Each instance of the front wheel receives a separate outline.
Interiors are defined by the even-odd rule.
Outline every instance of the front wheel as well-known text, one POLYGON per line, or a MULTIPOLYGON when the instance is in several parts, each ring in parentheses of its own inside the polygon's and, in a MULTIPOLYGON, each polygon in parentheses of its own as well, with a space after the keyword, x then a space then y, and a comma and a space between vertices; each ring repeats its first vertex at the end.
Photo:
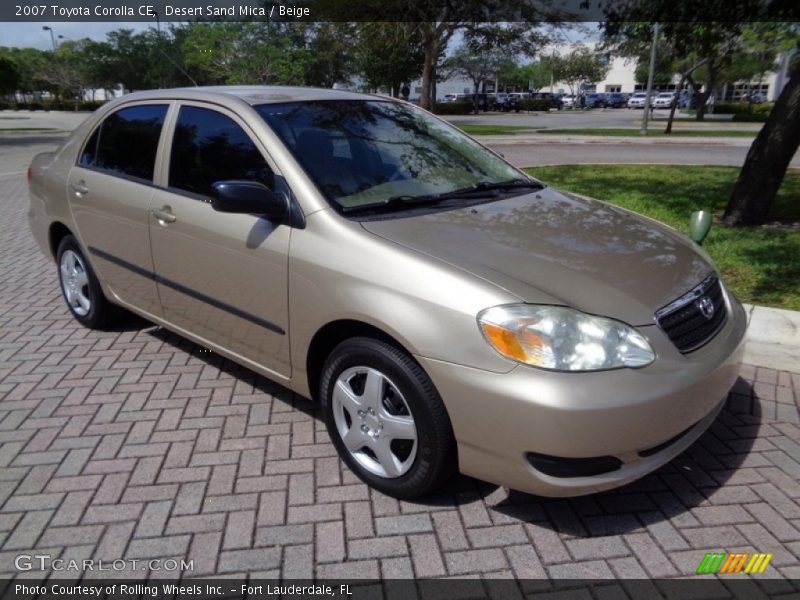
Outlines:
POLYGON ((340 456, 352 471, 367 484, 388 495, 398 498, 414 498, 430 492, 443 483, 456 471, 455 445, 450 421, 441 398, 427 375, 415 361, 404 352, 385 342, 369 338, 353 338, 338 345, 325 363, 320 385, 320 396, 329 434, 340 456))

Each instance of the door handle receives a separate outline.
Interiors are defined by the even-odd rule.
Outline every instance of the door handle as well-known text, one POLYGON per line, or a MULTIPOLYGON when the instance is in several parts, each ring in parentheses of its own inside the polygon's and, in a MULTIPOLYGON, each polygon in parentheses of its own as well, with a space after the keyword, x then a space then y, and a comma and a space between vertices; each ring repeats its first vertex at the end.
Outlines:
POLYGON ((81 196, 88 193, 89 191, 82 180, 78 182, 70 184, 70 187, 76 195, 81 196))
POLYGON ((151 213, 162 225, 175 222, 177 218, 171 211, 171 206, 164 206, 159 209, 155 209, 151 210, 151 213))

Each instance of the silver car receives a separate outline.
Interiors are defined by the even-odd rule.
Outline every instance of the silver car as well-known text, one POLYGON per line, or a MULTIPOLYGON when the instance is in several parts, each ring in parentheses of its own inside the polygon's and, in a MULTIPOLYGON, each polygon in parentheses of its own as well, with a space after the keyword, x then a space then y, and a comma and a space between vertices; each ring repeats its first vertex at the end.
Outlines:
POLYGON ((36 156, 30 170, 30 226, 42 251, 52 258, 67 308, 85 327, 107 327, 125 308, 319 402, 332 441, 345 463, 368 484, 396 498, 426 494, 457 472, 543 496, 583 495, 628 483, 665 464, 694 442, 714 420, 737 376, 746 326, 745 314, 702 249, 667 226, 603 202, 555 190, 529 177, 451 125, 406 102, 341 91, 278 87, 218 87, 152 91, 126 95, 94 112, 56 152, 36 156))

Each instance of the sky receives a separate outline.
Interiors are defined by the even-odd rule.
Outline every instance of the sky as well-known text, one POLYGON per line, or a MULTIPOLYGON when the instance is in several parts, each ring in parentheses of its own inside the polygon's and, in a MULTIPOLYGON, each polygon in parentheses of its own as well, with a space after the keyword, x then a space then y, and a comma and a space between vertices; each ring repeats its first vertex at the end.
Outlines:
MULTIPOLYGON (((52 48, 50 33, 42 29, 43 25, 52 27, 57 43, 61 41, 57 36, 62 35, 66 39, 79 40, 87 37, 97 41, 105 41, 107 32, 121 28, 132 29, 137 32, 142 31, 150 27, 155 27, 155 23, 139 22, 115 22, 53 22, 49 23, 31 22, 0 23, 0 46, 15 47, 32 47, 44 50, 48 50, 52 48)), ((597 34, 597 23, 584 23, 582 27, 562 30, 562 39, 568 43, 593 41, 597 34)))
POLYGON ((65 39, 79 40, 88 37, 93 40, 105 41, 107 32, 121 28, 132 29, 136 31, 141 31, 151 27, 155 27, 155 23, 135 22, 55 22, 51 23, 33 22, 0 23, 0 46, 15 47, 32 47, 44 50, 52 49, 50 33, 42 29, 43 26, 51 26, 59 43, 58 35, 63 35, 65 39))

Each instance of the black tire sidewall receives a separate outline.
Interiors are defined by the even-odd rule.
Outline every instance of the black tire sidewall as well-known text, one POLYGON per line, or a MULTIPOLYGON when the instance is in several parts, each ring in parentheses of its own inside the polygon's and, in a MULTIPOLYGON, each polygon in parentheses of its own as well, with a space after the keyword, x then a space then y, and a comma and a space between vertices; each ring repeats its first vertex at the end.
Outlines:
POLYGON ((386 343, 368 338, 354 338, 339 345, 331 354, 323 370, 320 385, 320 398, 329 435, 341 458, 356 475, 369 485, 388 495, 398 498, 410 498, 422 495, 436 487, 448 473, 443 471, 449 466, 453 448, 452 431, 441 400, 432 383, 418 364, 401 351, 386 343), (417 454, 410 470, 398 478, 384 478, 369 472, 352 457, 342 441, 335 422, 331 398, 334 385, 340 374, 347 368, 362 366, 375 368, 389 378, 402 394, 412 414, 417 430, 417 454), (446 420, 446 428, 442 420, 442 414, 446 420), (440 410, 439 417, 434 413, 440 410))
POLYGON ((60 291, 70 313, 79 323, 90 328, 98 328, 104 323, 108 309, 108 302, 103 293, 98 280, 85 254, 77 241, 71 234, 63 238, 59 244, 56 257, 60 291), (89 312, 85 315, 77 314, 67 300, 63 284, 61 270, 61 262, 63 254, 70 250, 79 256, 86 269, 91 306, 89 312))

